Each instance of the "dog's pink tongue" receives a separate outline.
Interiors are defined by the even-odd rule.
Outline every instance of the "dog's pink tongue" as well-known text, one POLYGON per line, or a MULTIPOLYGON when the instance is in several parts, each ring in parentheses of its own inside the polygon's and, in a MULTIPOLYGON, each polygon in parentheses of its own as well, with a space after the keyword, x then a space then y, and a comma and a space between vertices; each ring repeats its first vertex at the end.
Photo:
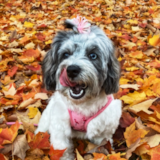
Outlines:
POLYGON ((63 70, 60 76, 60 81, 61 85, 65 86, 66 87, 72 87, 76 86, 76 83, 69 82, 71 81, 69 80, 67 74, 66 69, 63 69, 63 70))

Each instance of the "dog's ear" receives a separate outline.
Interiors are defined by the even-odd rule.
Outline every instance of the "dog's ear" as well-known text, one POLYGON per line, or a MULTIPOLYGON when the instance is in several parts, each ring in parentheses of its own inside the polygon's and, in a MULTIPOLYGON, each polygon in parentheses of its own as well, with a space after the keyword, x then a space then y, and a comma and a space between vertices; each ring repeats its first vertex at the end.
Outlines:
POLYGON ((64 21, 64 25, 66 29, 67 28, 72 29, 75 33, 79 33, 77 26, 71 21, 73 20, 67 19, 64 21))
POLYGON ((108 96, 108 94, 116 93, 118 91, 119 87, 120 70, 120 68, 119 63, 114 54, 114 49, 111 51, 110 52, 108 62, 108 66, 107 77, 105 81, 104 82, 103 87, 105 91, 105 92, 108 96))
POLYGON ((55 90, 56 86, 56 73, 58 66, 58 61, 56 57, 57 57, 54 52, 54 50, 50 49, 52 50, 49 50, 43 61, 42 67, 43 77, 43 81, 47 90, 55 90))

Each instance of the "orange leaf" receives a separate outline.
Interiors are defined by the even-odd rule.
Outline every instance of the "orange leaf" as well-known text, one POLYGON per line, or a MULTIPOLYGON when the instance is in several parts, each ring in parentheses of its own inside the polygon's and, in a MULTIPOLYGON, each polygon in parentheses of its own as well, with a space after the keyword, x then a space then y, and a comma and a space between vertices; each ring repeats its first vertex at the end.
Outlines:
POLYGON ((120 153, 115 153, 117 154, 110 155, 108 160, 127 160, 125 159, 120 157, 120 153))
POLYGON ((31 132, 28 130, 25 132, 28 143, 31 143, 29 142, 33 141, 34 137, 34 133, 31 132))
POLYGON ((160 61, 159 61, 156 59, 151 62, 147 64, 155 68, 160 68, 160 61))
POLYGON ((26 42, 30 40, 31 39, 27 37, 29 36, 23 36, 25 37, 21 38, 20 43, 21 44, 26 42))
POLYGON ((26 99, 33 98, 35 96, 36 92, 32 91, 33 92, 30 92, 26 94, 23 93, 22 95, 23 101, 28 100, 26 99))
POLYGON ((147 124, 147 126, 160 133, 160 125, 156 124, 147 124))
POLYGON ((20 99, 21 99, 21 97, 17 95, 11 96, 7 95, 9 96, 6 96, 7 98, 2 97, 0 100, 1 105, 2 104, 9 105, 14 105, 18 104, 20 99), (10 99, 7 99, 8 98, 10 99))
POLYGON ((137 52, 133 52, 128 55, 133 58, 142 59, 143 55, 142 51, 135 51, 137 52))
POLYGON ((151 160, 160 160, 160 145, 156 147, 150 150, 152 151, 148 152, 149 155, 151 155, 151 160))
POLYGON ((50 146, 49 139, 50 135, 46 132, 45 133, 41 132, 37 133, 39 134, 36 134, 33 140, 33 141, 30 142, 29 145, 32 149, 37 149, 35 148, 44 149, 48 149, 50 146))
POLYGON ((8 75, 11 77, 13 77, 16 73, 18 69, 18 67, 17 66, 13 66, 12 68, 8 70, 8 75))
POLYGON ((66 149, 62 150, 54 150, 53 146, 51 146, 50 149, 49 153, 50 157, 51 160, 59 160, 62 156, 63 154, 66 149))
POLYGON ((107 159, 107 156, 105 154, 101 153, 93 153, 94 157, 94 159, 92 160, 96 160, 101 159, 99 160, 103 159, 101 160, 107 159))
POLYGON ((17 121, 16 123, 9 128, 3 129, 1 129, 0 134, 0 144, 4 145, 5 144, 9 144, 13 142, 16 137, 18 133, 19 132, 17 132, 20 126, 19 122, 17 121))
POLYGON ((23 56, 30 57, 32 57, 36 58, 40 56, 40 53, 38 49, 34 50, 35 49, 27 49, 29 50, 25 50, 23 53, 23 56))
POLYGON ((41 69, 41 65, 34 66, 30 65, 29 65, 25 67, 33 71, 37 71, 41 69))
POLYGON ((135 126, 135 122, 133 123, 128 127, 127 127, 125 132, 124 135, 124 136, 126 140, 127 146, 130 147, 131 145, 132 144, 138 140, 136 139, 142 138, 149 132, 142 129, 134 130, 136 129, 135 126))
POLYGON ((160 113, 160 104, 155 105, 157 106, 154 105, 150 106, 150 110, 151 109, 160 113))

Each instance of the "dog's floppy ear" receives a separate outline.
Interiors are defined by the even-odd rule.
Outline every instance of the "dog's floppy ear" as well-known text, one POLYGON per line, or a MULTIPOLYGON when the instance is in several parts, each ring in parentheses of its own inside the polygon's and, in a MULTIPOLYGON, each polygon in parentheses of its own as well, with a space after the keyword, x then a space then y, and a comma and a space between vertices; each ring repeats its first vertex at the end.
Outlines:
POLYGON ((108 62, 108 66, 107 77, 105 81, 104 82, 103 87, 105 91, 105 92, 108 96, 108 94, 116 93, 118 91, 119 87, 120 70, 120 68, 119 63, 114 54, 114 51, 110 51, 108 62))
POLYGON ((58 66, 58 61, 56 57, 57 57, 54 52, 54 50, 50 49, 52 50, 49 50, 43 61, 42 67, 43 77, 43 81, 47 90, 55 90, 56 86, 56 73, 58 66))

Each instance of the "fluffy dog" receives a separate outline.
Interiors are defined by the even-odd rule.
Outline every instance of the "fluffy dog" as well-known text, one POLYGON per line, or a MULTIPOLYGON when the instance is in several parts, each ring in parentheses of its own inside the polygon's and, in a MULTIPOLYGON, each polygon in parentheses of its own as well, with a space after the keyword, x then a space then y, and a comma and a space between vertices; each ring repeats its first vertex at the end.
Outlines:
POLYGON ((119 79, 120 75, 119 64, 114 55, 114 48, 112 43, 102 30, 96 26, 91 26, 85 18, 77 17, 77 19, 67 20, 65 22, 66 27, 73 29, 71 30, 58 32, 51 46, 51 50, 49 51, 44 59, 42 68, 44 79, 44 83, 47 89, 55 91, 42 115, 37 129, 35 133, 49 131, 50 135, 50 141, 54 148, 59 150, 66 149, 61 159, 62 160, 74 160, 72 138, 75 137, 88 139, 96 144, 100 144, 103 139, 112 141, 112 137, 119 124, 119 120, 121 116, 121 100, 114 100, 112 94, 118 91, 119 85, 119 79))

